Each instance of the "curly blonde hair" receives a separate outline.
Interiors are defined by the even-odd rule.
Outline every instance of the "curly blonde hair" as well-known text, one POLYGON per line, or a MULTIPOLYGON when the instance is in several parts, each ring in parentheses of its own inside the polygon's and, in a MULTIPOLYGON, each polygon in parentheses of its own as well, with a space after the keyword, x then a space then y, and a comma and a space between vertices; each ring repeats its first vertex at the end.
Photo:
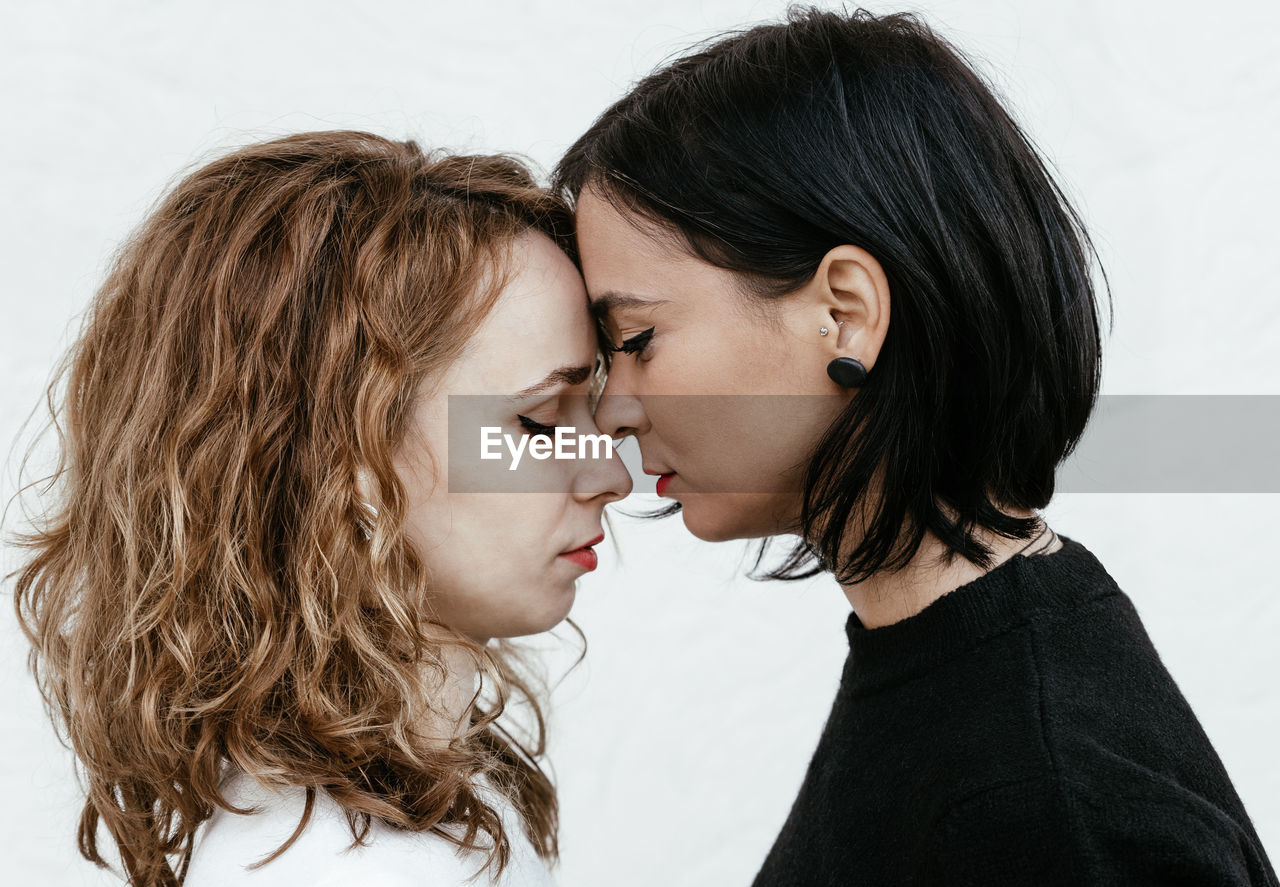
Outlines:
POLYGON ((500 814, 476 787, 480 778, 510 798, 541 858, 557 858, 557 798, 538 761, 546 749, 540 685, 508 643, 480 646, 434 620, 427 568, 402 533, 405 497, 392 462, 418 391, 457 357, 502 290, 513 240, 528 230, 545 232, 572 256, 571 212, 512 157, 426 154, 416 145, 358 131, 304 133, 246 147, 198 168, 168 193, 119 254, 50 390, 61 460, 50 480, 56 499, 19 543, 29 551, 16 573, 15 604, 45 705, 83 770, 87 797, 77 832, 80 853, 105 868, 96 838, 100 820, 114 838, 130 885, 181 885, 199 824, 225 803, 218 785, 227 762, 267 783, 305 786, 307 804, 294 836, 259 865, 282 853, 302 833, 321 788, 344 807, 356 844, 364 841, 374 816, 395 828, 432 831, 463 848, 489 851, 484 866, 501 874, 511 852, 500 814), (476 665, 481 683, 453 737, 435 742, 414 729, 446 676, 448 650, 463 650, 476 665), (515 698, 528 703, 532 721, 517 731, 498 718, 515 698), (363 470, 375 480, 375 509, 359 500, 355 478, 363 470))

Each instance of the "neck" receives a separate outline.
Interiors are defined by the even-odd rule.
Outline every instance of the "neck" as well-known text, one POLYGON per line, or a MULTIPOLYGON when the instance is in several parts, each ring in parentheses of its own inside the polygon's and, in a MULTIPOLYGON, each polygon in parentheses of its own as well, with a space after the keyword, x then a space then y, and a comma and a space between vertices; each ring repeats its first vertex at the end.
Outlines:
MULTIPOLYGON (((987 570, 958 555, 948 564, 942 559, 947 547, 927 530, 917 553, 905 567, 895 572, 881 571, 858 583, 840 584, 860 622, 867 628, 876 628, 900 621, 916 614, 947 593, 985 574, 987 570)), ((1031 540, 1009 539, 984 532, 978 538, 992 550, 994 560, 991 569, 1016 555, 1048 554, 1061 548, 1061 543, 1046 526, 1031 540)), ((1034 512, 1012 511, 1018 517, 1033 517, 1034 512)))
POLYGON ((442 679, 431 671, 428 682, 428 698, 417 722, 417 729, 434 745, 443 747, 469 727, 465 717, 467 709, 477 689, 477 666, 468 651, 447 644, 442 652, 446 673, 442 679))

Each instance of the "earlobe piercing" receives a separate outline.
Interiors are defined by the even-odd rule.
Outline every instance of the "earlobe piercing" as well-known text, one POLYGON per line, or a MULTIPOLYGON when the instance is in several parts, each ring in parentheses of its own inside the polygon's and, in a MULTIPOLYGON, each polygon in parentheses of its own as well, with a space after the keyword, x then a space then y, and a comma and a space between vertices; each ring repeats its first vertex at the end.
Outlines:
POLYGON ((835 382, 843 387, 852 388, 861 386, 865 381, 868 374, 866 368, 858 359, 844 356, 833 359, 828 365, 827 370, 828 376, 835 382))
MULTIPOLYGON (((866 380, 868 373, 867 369, 858 359, 844 356, 833 359, 828 365, 827 372, 829 377, 835 382, 843 387, 850 388, 861 386, 866 380)), ((825 336, 830 332, 825 326, 820 328, 820 335, 825 336)), ((845 321, 838 321, 837 327, 844 326, 845 321)))
POLYGON ((821 336, 825 336, 828 335, 829 331, 827 327, 822 326, 819 331, 821 336))

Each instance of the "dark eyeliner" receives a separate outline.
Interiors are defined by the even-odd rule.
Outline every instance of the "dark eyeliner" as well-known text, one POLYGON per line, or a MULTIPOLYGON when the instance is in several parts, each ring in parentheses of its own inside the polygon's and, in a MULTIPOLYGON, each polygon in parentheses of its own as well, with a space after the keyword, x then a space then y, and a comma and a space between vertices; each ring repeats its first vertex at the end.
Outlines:
POLYGON ((622 352, 630 354, 635 354, 643 350, 653 336, 655 329, 656 328, 652 327, 625 340, 619 346, 611 346, 610 350, 616 352, 622 352))
POLYGON ((525 429, 536 435, 541 435, 554 436, 555 426, 551 426, 545 425, 527 417, 517 414, 517 418, 525 429))

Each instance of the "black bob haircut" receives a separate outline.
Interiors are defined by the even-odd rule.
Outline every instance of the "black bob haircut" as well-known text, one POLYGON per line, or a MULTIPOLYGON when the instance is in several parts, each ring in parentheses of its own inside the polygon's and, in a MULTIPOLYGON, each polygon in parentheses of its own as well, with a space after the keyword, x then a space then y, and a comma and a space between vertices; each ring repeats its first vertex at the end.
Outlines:
POLYGON ((880 261, 890 285, 892 316, 884 345, 867 380, 816 446, 805 477, 800 540, 782 564, 759 578, 798 579, 831 569, 846 583, 903 566, 916 554, 926 528, 946 543, 948 562, 957 553, 988 569, 994 554, 973 532, 978 525, 1007 538, 1029 539, 1038 523, 1008 514, 999 506, 1043 509, 1053 496, 1056 466, 1075 448, 1096 401, 1101 379, 1101 339, 1092 270, 1097 254, 1078 215, 1026 135, 962 54, 912 14, 841 13, 792 7, 785 23, 761 25, 706 44, 649 75, 603 113, 557 165, 551 185, 573 202, 588 185, 617 207, 673 236, 692 256, 740 274, 745 294, 767 303, 810 281, 825 254, 839 244, 857 244, 880 261), (863 531, 856 547, 844 542, 856 509, 863 531))

